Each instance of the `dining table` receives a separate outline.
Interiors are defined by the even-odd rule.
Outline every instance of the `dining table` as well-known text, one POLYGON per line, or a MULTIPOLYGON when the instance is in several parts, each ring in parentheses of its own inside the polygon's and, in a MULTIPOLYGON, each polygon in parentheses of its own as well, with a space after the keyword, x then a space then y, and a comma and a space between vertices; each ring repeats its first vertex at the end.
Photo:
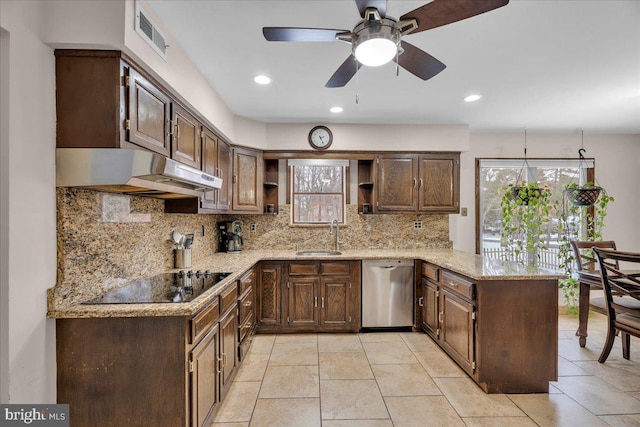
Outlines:
MULTIPOLYGON (((592 288, 602 290, 602 280, 600 270, 577 270, 579 286, 579 304, 578 308, 579 312, 579 325, 576 334, 579 338, 579 343, 580 347, 585 347, 586 343, 588 318, 590 306, 590 292, 592 288)), ((621 272, 631 274, 640 273, 640 270, 621 270, 621 272)))

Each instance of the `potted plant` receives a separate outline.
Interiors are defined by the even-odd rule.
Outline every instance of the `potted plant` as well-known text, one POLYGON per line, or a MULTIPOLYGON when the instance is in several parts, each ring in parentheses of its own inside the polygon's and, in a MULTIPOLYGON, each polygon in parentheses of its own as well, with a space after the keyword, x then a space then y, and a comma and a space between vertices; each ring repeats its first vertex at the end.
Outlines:
POLYGON ((590 182, 580 187, 577 183, 572 183, 564 187, 562 209, 558 209, 560 215, 558 224, 559 242, 559 267, 568 277, 559 281, 559 285, 566 303, 569 308, 569 312, 575 313, 579 294, 578 288, 579 286, 574 269, 576 260, 571 245, 572 240, 602 241, 602 232, 609 203, 615 201, 614 197, 609 195, 605 189, 590 182), (588 195, 584 195, 590 191, 593 192, 588 195))
POLYGON ((540 188, 536 181, 518 186, 511 184, 502 189, 501 206, 503 221, 503 233, 501 237, 501 243, 505 246, 510 259, 531 266, 537 265, 540 257, 540 251, 547 248, 543 231, 550 220, 550 213, 552 208, 550 200, 550 191, 545 188, 540 188))

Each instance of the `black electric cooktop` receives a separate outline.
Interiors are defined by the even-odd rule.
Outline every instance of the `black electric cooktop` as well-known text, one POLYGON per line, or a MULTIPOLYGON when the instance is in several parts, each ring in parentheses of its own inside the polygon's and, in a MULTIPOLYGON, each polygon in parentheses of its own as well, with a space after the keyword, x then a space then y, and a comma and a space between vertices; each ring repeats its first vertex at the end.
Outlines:
POLYGON ((120 304, 143 303, 178 303, 191 301, 217 284, 231 273, 210 273, 208 270, 204 272, 181 271, 177 273, 160 274, 149 278, 137 279, 129 284, 117 289, 115 289, 84 303, 89 305, 98 304, 120 304))

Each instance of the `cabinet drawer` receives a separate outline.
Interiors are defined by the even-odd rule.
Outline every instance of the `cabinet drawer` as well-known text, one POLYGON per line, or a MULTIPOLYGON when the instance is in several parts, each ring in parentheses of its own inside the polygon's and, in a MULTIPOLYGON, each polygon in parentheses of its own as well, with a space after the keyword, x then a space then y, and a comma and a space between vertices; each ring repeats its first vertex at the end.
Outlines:
POLYGON ((350 262, 322 262, 320 266, 320 274, 325 275, 346 275, 350 274, 350 262))
POLYGON ((319 272, 319 263, 315 262, 309 263, 289 263, 288 272, 289 275, 317 275, 319 272))
POLYGON ((441 280, 440 284, 455 293, 469 300, 474 299, 475 295, 475 284, 469 279, 452 273, 447 271, 443 271, 441 275, 441 280))
POLYGON ((238 321, 240 325, 250 316, 253 311, 253 307, 255 299, 255 295, 253 289, 250 289, 247 293, 238 300, 239 313, 239 317, 238 321))
POLYGON ((238 336, 239 342, 240 343, 242 343, 246 338, 248 334, 250 334, 255 324, 253 314, 251 311, 246 319, 246 321, 239 326, 239 332, 238 330, 239 338, 238 336))
POLYGON ((217 322, 220 315, 219 297, 215 297, 213 301, 191 319, 191 343, 195 343, 208 333, 217 322))
POLYGON ((439 278, 439 267, 435 265, 426 262, 422 262, 422 275, 436 282, 438 282, 439 278))
POLYGON ((233 305, 237 302, 238 295, 236 286, 232 286, 223 292, 220 296, 220 313, 224 313, 233 305))
POLYGON ((238 283, 238 295, 242 296, 245 292, 248 289, 252 287, 254 282, 255 276, 254 270, 252 269, 244 274, 239 280, 238 283))

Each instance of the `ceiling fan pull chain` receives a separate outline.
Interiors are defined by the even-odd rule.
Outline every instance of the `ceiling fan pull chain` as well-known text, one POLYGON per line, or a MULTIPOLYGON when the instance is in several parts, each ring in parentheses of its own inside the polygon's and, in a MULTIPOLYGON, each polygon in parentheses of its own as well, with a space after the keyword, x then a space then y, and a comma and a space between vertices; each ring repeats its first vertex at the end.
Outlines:
POLYGON ((356 63, 356 73, 355 71, 356 77, 356 96, 355 98, 356 104, 359 104, 359 69, 357 61, 356 63))

